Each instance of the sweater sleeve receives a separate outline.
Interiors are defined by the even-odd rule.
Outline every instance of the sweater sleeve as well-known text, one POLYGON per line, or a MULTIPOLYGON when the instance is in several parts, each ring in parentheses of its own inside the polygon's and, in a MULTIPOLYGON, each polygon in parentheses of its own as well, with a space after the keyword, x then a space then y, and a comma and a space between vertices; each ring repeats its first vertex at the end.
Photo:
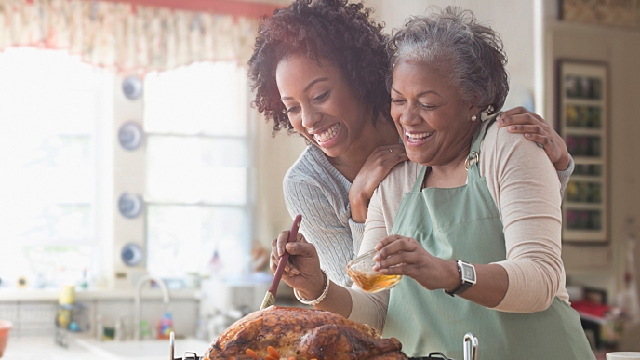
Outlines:
POLYGON ((293 219, 299 213, 303 219, 300 226, 300 232, 304 235, 306 240, 314 245, 318 253, 322 269, 326 272, 330 280, 342 286, 351 286, 351 280, 343 269, 346 264, 353 256, 353 251, 351 246, 352 240, 351 230, 342 225, 338 216, 327 195, 320 187, 308 182, 286 179, 283 184, 286 206, 293 219))
POLYGON ((365 223, 360 223, 356 222, 350 217, 349 222, 351 231, 353 243, 353 253, 357 255, 362 243, 365 230, 365 223))
POLYGON ((495 186, 498 190, 495 196, 500 212, 504 230, 506 253, 506 260, 498 262, 507 272, 509 280, 509 286, 504 298, 495 309, 501 311, 527 313, 545 310, 550 306, 559 289, 564 288, 565 280, 564 266, 561 257, 561 226, 562 222, 558 176, 545 154, 532 143, 503 129, 499 129, 495 138, 495 143, 487 146, 495 146, 493 163, 487 177, 491 176, 495 186))
POLYGON ((561 171, 557 171, 558 177, 560 181, 561 187, 560 191, 561 195, 561 198, 564 198, 564 195, 569 179, 573 172, 575 168, 575 164, 571 155, 569 155, 570 158, 569 163, 567 169, 561 171))

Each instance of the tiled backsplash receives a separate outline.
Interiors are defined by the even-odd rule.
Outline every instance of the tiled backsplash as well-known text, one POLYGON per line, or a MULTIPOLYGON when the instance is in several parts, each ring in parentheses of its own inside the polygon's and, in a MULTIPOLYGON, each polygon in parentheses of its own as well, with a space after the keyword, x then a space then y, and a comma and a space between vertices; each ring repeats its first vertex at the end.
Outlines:
MULTIPOLYGON (((58 301, 0 301, 0 319, 11 321, 14 324, 9 336, 14 337, 43 336, 55 336, 55 321, 58 310, 58 301)), ((176 299, 171 301, 167 307, 161 300, 154 299, 146 300, 142 299, 141 319, 147 321, 152 327, 156 326, 163 313, 169 311, 173 316, 174 331, 177 336, 188 337, 194 337, 199 304, 197 300, 176 299)), ((119 318, 126 338, 131 338, 133 333, 134 300, 90 300, 78 302, 86 308, 89 324, 88 332, 82 335, 97 338, 98 331, 96 327, 98 318, 101 325, 107 327, 113 327, 119 318)))
POLYGON ((2 301, 0 304, 0 319, 11 321, 14 326, 10 332, 10 336, 15 337, 38 336, 44 336, 53 335, 55 331, 55 317, 57 313, 58 306, 57 302, 47 301, 2 301))

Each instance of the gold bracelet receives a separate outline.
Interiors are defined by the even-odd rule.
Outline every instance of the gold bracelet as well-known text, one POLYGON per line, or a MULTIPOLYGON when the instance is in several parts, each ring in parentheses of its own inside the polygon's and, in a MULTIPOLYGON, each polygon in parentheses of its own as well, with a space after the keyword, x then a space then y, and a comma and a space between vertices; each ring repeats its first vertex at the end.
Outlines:
POLYGON ((298 301, 299 301, 304 304, 314 306, 318 304, 325 299, 328 293, 329 285, 330 282, 328 277, 325 271, 321 270, 324 276, 326 284, 322 293, 317 299, 313 300, 307 300, 301 297, 298 292, 295 288, 293 290, 294 294, 298 301))

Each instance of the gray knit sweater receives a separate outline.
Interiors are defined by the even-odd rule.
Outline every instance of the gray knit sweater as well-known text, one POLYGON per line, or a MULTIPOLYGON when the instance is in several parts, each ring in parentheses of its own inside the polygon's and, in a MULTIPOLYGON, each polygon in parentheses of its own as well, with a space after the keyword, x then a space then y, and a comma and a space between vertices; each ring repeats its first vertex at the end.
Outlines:
MULTIPOLYGON (((326 272, 330 280, 343 287, 350 287, 352 283, 344 268, 358 250, 362 241, 366 224, 353 222, 348 195, 352 183, 341 174, 327 159, 326 155, 314 145, 309 145, 303 152, 295 164, 288 170, 283 183, 286 206, 292 218, 299 214, 303 217, 300 230, 307 240, 314 245, 318 253, 322 269, 326 272)), ((566 171, 558 171, 562 194, 575 166, 572 158, 566 171)))

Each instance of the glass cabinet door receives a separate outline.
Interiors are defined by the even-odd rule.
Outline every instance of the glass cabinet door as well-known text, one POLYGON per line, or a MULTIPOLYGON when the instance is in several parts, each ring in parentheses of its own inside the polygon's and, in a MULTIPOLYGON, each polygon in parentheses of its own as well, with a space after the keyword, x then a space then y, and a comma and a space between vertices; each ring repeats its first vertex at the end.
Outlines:
POLYGON ((599 243, 607 241, 607 211, 608 207, 607 158, 607 67, 601 64, 561 61, 559 65, 560 77, 559 90, 560 134, 565 139, 568 150, 575 162, 575 169, 567 186, 563 203, 563 241, 575 243, 599 243))

